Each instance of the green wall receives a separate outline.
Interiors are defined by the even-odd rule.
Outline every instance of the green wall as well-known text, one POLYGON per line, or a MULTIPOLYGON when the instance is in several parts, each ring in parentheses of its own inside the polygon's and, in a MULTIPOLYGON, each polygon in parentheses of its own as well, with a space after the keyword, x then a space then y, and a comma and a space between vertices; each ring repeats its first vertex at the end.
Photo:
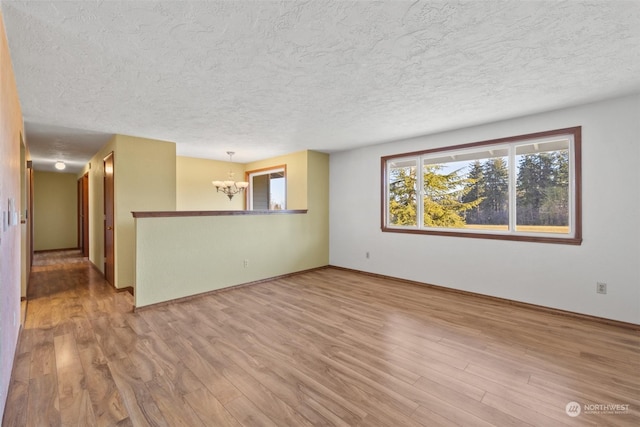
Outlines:
POLYGON ((103 160, 109 153, 114 152, 115 225, 114 229, 115 251, 115 288, 133 286, 135 273, 135 232, 132 211, 167 211, 176 209, 176 159, 174 143, 122 135, 115 135, 91 160, 79 176, 89 171, 90 237, 90 259, 104 274, 104 202, 103 183, 104 171, 103 160))
POLYGON ((115 287, 136 286, 136 304, 142 305, 207 291, 218 286, 224 287, 326 265, 329 258, 328 245, 328 155, 309 151, 303 151, 244 165, 210 160, 176 157, 174 143, 120 135, 116 135, 97 153, 77 177, 89 171, 90 237, 90 260, 104 273, 104 239, 103 160, 110 152, 114 153, 115 215, 115 287), (224 195, 216 193, 210 182, 233 169, 236 180, 244 180, 244 171, 283 165, 287 166, 287 200, 289 209, 309 209, 307 214, 294 215, 218 217, 156 218, 134 221, 132 211, 216 210, 238 210, 244 208, 244 196, 236 197, 230 202, 224 195), (248 267, 243 267, 245 258, 249 260, 248 267), (210 277, 215 277, 215 283, 210 283, 210 277))
POLYGON ((248 171, 269 168, 282 165, 286 165, 287 182, 287 209, 307 209, 307 193, 308 189, 307 182, 308 167, 307 162, 310 151, 301 151, 260 161, 245 164, 245 170, 248 171))
POLYGON ((286 165, 287 169, 287 209, 305 209, 307 205, 307 164, 308 150, 293 153, 246 164, 234 163, 213 160, 178 156, 176 162, 177 210, 241 210, 246 208, 246 197, 244 193, 234 197, 231 201, 221 193, 217 193, 211 182, 215 180, 226 180, 230 169, 234 174, 234 180, 239 181, 245 181, 245 172, 277 166, 286 165))
POLYGON ((245 193, 234 196, 231 200, 221 192, 217 192, 212 184, 213 180, 227 180, 230 169, 234 174, 234 180, 243 182, 245 169, 243 164, 197 158, 177 156, 176 161, 176 210, 242 210, 245 206, 245 193))
POLYGON ((115 275, 116 287, 122 287, 133 286, 135 279, 135 223, 131 211, 172 211, 176 209, 176 150, 175 143, 132 137, 117 134, 116 139, 115 188, 116 252, 116 270, 115 275))
POLYGON ((77 248, 77 179, 75 174, 54 172, 34 171, 34 210, 33 214, 34 226, 34 250, 38 251, 43 250, 77 248))
POLYGON ((247 169, 267 167, 287 163, 288 183, 292 186, 289 199, 290 209, 309 209, 305 214, 245 215, 186 217, 136 218, 136 279, 135 300, 138 307, 295 272, 328 265, 329 259, 328 187, 329 167, 328 155, 306 151, 261 162, 259 167, 247 165, 247 169))

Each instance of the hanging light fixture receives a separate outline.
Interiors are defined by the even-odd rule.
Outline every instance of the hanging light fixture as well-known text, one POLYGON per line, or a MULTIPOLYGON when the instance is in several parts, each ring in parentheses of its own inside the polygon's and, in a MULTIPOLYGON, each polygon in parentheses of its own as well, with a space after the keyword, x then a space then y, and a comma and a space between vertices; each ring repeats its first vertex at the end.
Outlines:
MULTIPOLYGON (((212 183, 216 188, 217 192, 223 192, 231 200, 235 194, 242 192, 250 184, 247 182, 237 182, 233 180, 234 173, 230 169, 228 176, 228 180, 222 181, 212 181, 212 183)), ((230 158, 229 162, 232 162, 232 156, 236 153, 231 151, 226 151, 230 158)))

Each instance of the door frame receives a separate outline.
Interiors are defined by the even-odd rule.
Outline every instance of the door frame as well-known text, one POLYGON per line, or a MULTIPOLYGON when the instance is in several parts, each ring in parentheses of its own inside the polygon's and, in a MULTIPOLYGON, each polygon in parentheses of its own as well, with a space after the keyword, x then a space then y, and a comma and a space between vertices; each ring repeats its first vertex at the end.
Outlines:
POLYGON ((110 152, 103 160, 103 166, 104 176, 103 180, 104 210, 104 275, 106 280, 113 286, 115 286, 115 238, 114 203, 114 180, 115 170, 114 153, 110 152))
POLYGON ((28 190, 27 201, 28 205, 26 214, 27 218, 27 223, 29 246, 29 271, 30 273, 34 258, 34 213, 34 173, 33 164, 30 159, 27 163, 27 192, 28 190))
POLYGON ((89 185, 88 187, 89 175, 87 171, 78 181, 78 247, 81 251, 83 257, 89 257, 89 204, 88 197, 89 185))
POLYGON ((82 231, 83 233, 83 226, 82 221, 83 223, 82 206, 82 178, 77 180, 77 249, 83 250, 82 244, 83 240, 82 231))

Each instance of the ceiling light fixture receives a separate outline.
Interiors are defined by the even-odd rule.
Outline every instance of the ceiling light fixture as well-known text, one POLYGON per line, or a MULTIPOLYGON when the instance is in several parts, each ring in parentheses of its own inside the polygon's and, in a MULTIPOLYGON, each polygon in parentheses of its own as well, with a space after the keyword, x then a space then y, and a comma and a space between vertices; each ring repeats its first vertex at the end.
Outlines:
POLYGON ((60 170, 64 170, 66 168, 66 164, 62 161, 57 161, 54 165, 55 169, 60 170))
MULTIPOLYGON (((233 180, 234 173, 230 169, 228 176, 228 180, 222 181, 212 181, 212 183, 216 188, 217 192, 223 192, 231 200, 235 194, 242 192, 250 184, 247 182, 237 182, 233 180)), ((232 162, 232 157, 235 153, 231 151, 226 151, 230 158, 229 162, 232 162)))

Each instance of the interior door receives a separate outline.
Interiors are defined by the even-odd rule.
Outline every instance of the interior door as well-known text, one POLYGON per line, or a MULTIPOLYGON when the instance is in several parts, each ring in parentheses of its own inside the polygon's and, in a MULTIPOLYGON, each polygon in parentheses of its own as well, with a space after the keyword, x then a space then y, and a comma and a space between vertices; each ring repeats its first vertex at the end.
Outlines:
POLYGON ((27 225, 29 245, 29 271, 31 271, 31 266, 33 265, 34 255, 34 227, 33 212, 34 200, 33 196, 34 192, 34 172, 33 168, 32 161, 27 161, 27 189, 28 193, 27 198, 28 203, 27 212, 27 225))
POLYGON ((83 238, 82 234, 83 230, 82 224, 83 220, 82 211, 82 177, 77 182, 77 246, 82 252, 83 246, 82 248, 83 242, 83 238))
POLYGON ((81 193, 82 203, 81 207, 82 223, 82 243, 81 241, 82 249, 82 253, 84 257, 89 257, 89 202, 88 198, 89 184, 89 176, 87 172, 81 179, 81 193))
POLYGON ((106 280, 112 285, 115 285, 114 278, 115 265, 114 248, 114 236, 115 232, 114 225, 114 163, 113 152, 112 152, 104 158, 104 228, 105 262, 104 267, 106 280))

